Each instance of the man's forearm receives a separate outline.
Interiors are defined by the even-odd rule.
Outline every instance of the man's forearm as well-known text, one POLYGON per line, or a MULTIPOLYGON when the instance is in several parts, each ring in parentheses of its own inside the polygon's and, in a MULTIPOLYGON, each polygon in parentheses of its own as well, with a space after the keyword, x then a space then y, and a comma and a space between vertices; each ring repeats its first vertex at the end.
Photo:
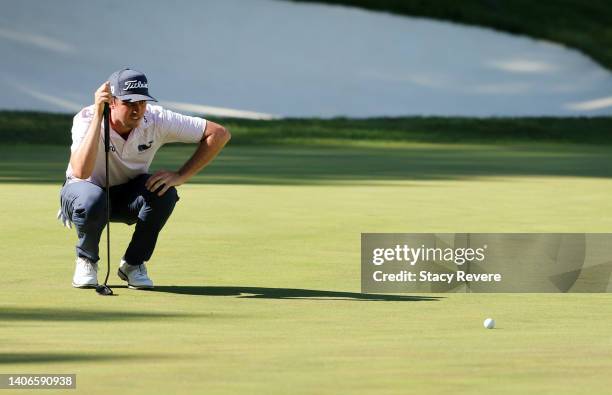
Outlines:
POLYGON ((70 163, 75 176, 81 179, 86 179, 91 176, 94 169, 98 151, 102 116, 97 112, 95 112, 91 123, 84 139, 79 147, 71 156, 70 163))
POLYGON ((194 154, 192 156, 181 168, 178 172, 185 182, 207 165, 214 159, 231 138, 230 133, 224 128, 219 128, 209 133, 205 133, 205 138, 200 143, 194 154))

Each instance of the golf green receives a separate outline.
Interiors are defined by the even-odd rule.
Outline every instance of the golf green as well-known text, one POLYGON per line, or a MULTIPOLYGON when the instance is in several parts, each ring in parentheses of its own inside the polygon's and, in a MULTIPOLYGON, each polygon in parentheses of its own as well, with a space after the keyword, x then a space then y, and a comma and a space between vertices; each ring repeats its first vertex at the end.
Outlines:
MULTIPOLYGON (((77 393, 193 394, 340 394, 473 393, 604 394, 612 384, 612 319, 605 309, 612 301, 610 294, 466 294, 376 295, 360 293, 360 232, 608 232, 612 230, 612 148, 574 145, 451 145, 372 142, 346 147, 228 147, 213 165, 179 189, 180 200, 160 239, 148 271, 157 286, 154 291, 137 291, 115 286, 116 297, 100 297, 92 290, 72 289, 75 232, 62 228, 55 218, 68 152, 66 147, 29 145, 0 147, 0 210, 2 218, 0 260, 0 373, 77 373, 77 393), (497 329, 485 330, 481 324, 486 317, 496 318, 497 329)), ((133 228, 120 224, 111 224, 112 250, 111 286, 123 285, 115 273, 133 228)), ((151 169, 176 168, 188 157, 193 147, 165 147, 151 169)), ((100 278, 106 270, 103 253, 100 278)))

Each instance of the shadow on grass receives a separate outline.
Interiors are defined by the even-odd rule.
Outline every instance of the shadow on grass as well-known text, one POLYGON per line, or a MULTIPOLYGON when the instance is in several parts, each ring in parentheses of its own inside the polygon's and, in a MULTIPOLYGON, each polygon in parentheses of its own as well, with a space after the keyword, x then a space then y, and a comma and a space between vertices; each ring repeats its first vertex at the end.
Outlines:
POLYGON ((121 311, 73 310, 66 309, 46 308, 11 308, 0 307, 0 322, 11 320, 14 321, 114 321, 143 320, 167 318, 171 318, 190 317, 190 315, 171 313, 133 312, 121 311))
POLYGON ((91 362, 104 361, 127 360, 146 360, 168 358, 168 355, 136 354, 116 354, 66 353, 0 353, 0 365, 15 364, 51 363, 72 362, 91 362))
MULTIPOLYGON (((612 147, 535 144, 531 146, 457 145, 430 144, 387 147, 262 147, 229 146, 212 165, 191 179, 189 183, 265 185, 311 185, 336 183, 341 182, 345 185, 361 185, 374 182, 380 185, 386 182, 428 180, 452 180, 492 176, 555 176, 612 177, 612 147)), ((53 183, 59 187, 62 183, 68 160, 68 148, 56 146, 0 146, 0 183, 12 182, 21 183, 53 183)), ((178 169, 190 156, 195 148, 188 146, 169 146, 160 150, 151 168, 152 172, 161 169, 178 169)))
POLYGON ((318 300, 352 300, 375 301, 438 301, 442 297, 389 295, 381 294, 368 294, 347 292, 285 288, 249 287, 229 286, 157 286, 148 292, 157 292, 187 295, 218 296, 235 296, 241 298, 272 299, 295 299, 318 300))

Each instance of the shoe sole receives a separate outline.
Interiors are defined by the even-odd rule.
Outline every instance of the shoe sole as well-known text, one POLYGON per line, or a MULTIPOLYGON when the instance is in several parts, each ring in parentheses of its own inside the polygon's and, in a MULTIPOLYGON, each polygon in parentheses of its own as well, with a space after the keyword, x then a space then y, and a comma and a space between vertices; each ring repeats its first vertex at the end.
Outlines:
POLYGON ((96 288, 98 286, 97 282, 96 284, 78 284, 72 283, 73 288, 86 289, 96 288))
POLYGON ((135 286, 129 283, 127 275, 125 275, 119 268, 117 274, 121 280, 128 282, 128 288, 138 290, 154 289, 154 286, 135 286))

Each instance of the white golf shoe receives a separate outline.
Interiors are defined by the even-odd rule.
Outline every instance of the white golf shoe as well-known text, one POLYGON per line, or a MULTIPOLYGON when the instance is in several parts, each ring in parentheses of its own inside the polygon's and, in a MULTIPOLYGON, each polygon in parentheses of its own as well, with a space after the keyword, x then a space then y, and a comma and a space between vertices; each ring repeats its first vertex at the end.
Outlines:
POLYGON ((118 271, 119 278, 123 280, 128 282, 128 287, 132 289, 153 289, 153 284, 152 280, 148 276, 147 271, 145 263, 138 265, 130 265, 122 258, 118 271))
POLYGON ((73 277, 72 283, 73 287, 78 288, 89 288, 96 287, 98 284, 97 275, 98 267, 97 263, 92 263, 89 259, 81 257, 76 258, 76 264, 75 271, 73 277))

